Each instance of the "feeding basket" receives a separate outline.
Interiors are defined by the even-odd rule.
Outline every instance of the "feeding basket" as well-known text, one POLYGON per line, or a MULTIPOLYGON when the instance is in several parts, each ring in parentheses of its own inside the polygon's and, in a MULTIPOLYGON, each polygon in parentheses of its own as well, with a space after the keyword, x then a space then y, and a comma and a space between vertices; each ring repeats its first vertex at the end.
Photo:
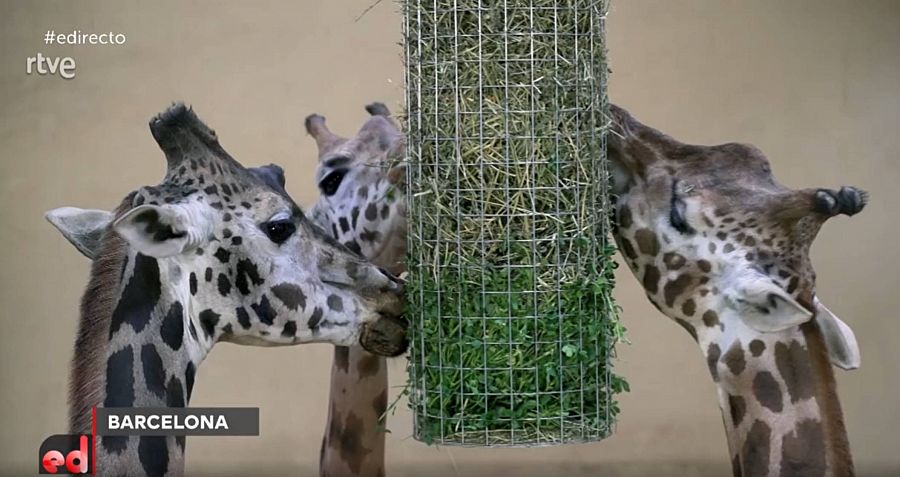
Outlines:
POLYGON ((524 446, 600 440, 611 433, 618 410, 614 395, 628 385, 611 371, 614 346, 622 334, 612 296, 614 249, 608 239, 608 177, 605 152, 606 107, 605 2, 593 0, 408 0, 403 3, 407 93, 409 241, 407 292, 410 318, 409 393, 416 439, 429 443, 486 446, 524 446))

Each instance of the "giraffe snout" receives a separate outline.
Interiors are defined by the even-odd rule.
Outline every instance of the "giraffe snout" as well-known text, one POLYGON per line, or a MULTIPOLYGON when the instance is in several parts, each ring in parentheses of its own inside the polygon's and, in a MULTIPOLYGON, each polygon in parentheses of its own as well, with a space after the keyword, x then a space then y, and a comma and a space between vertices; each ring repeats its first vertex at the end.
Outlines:
POLYGON ((408 323, 405 318, 392 316, 383 316, 373 322, 363 324, 359 340, 360 345, 368 352, 378 355, 392 357, 398 356, 402 354, 407 350, 409 343, 407 336, 408 323))
POLYGON ((387 279, 387 283, 378 289, 380 295, 378 298, 379 306, 377 312, 395 317, 402 317, 405 311, 405 282, 386 271, 382 269, 379 269, 384 277, 387 279))
POLYGON ((369 311, 380 315, 396 317, 401 317, 405 310, 405 282, 399 278, 382 268, 370 265, 364 268, 362 272, 355 272, 354 288, 369 311))
POLYGON ((376 316, 374 320, 363 323, 359 341, 363 348, 372 353, 385 356, 396 356, 405 352, 408 345, 407 332, 408 322, 404 315, 405 311, 405 290, 404 281, 381 268, 376 268, 377 273, 372 276, 373 283, 370 289, 376 294, 372 298, 375 305, 376 316))
POLYGON ((816 193, 815 199, 816 203, 816 210, 829 216, 833 216, 841 214, 851 216, 859 212, 864 208, 868 201, 868 193, 855 187, 849 186, 843 186, 837 191, 829 189, 819 189, 816 193))

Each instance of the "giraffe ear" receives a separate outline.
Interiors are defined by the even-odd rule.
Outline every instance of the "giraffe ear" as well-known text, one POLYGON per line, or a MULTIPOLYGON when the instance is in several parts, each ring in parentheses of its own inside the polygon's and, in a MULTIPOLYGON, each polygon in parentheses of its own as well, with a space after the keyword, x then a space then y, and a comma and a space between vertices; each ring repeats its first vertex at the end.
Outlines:
POLYGON ((114 230, 139 252, 145 255, 160 258, 177 255, 197 245, 208 236, 211 231, 212 222, 200 204, 166 204, 161 206, 153 205, 143 205, 133 208, 113 223, 114 230))
POLYGON ((392 184, 398 185, 405 183, 407 169, 406 150, 406 140, 401 138, 393 143, 386 155, 388 166, 387 179, 392 184))
POLYGON ((71 243, 86 257, 93 260, 97 255, 104 232, 113 219, 113 214, 107 211, 90 209, 82 209, 74 207, 62 207, 45 212, 45 218, 71 243))
POLYGON ((855 335, 849 326, 837 317, 816 298, 816 321, 824 337, 832 364, 844 370, 851 370, 859 368, 861 364, 861 355, 855 335))
POLYGON ((727 298, 748 326, 761 332, 773 332, 782 331, 809 321, 814 314, 804 307, 782 288, 776 284, 767 276, 755 271, 749 271, 735 280, 736 283, 725 292, 727 298))

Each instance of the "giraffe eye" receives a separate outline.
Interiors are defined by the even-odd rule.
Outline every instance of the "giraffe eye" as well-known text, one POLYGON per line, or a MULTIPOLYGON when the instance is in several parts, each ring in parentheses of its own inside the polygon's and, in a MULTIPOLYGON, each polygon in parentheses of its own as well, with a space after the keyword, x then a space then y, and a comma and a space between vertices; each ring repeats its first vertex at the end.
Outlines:
POLYGON ((334 195, 337 191, 347 171, 344 169, 343 169, 330 172, 325 178, 320 181, 319 186, 320 189, 324 195, 329 196, 334 195))
POLYGON ((287 240, 296 231, 296 227, 292 221, 287 219, 280 220, 275 220, 264 224, 263 229, 267 236, 276 244, 280 244, 287 240))
POLYGON ((674 182, 672 186, 672 195, 670 201, 670 215, 669 220, 672 227, 682 234, 690 234, 694 233, 694 230, 687 221, 686 216, 686 203, 678 196, 678 182, 674 182))
POLYGON ((683 200, 679 199, 674 199, 672 202, 670 214, 670 222, 673 228, 683 234, 690 233, 692 230, 685 217, 685 212, 686 206, 683 200))

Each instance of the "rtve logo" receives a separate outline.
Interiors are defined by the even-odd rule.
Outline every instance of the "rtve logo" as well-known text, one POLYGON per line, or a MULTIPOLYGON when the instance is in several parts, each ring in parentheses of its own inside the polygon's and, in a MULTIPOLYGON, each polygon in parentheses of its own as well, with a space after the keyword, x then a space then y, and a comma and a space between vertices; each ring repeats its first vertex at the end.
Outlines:
POLYGON ((79 435, 53 435, 44 440, 40 447, 39 454, 39 474, 71 474, 78 475, 92 473, 93 447, 92 437, 88 435, 79 435))

